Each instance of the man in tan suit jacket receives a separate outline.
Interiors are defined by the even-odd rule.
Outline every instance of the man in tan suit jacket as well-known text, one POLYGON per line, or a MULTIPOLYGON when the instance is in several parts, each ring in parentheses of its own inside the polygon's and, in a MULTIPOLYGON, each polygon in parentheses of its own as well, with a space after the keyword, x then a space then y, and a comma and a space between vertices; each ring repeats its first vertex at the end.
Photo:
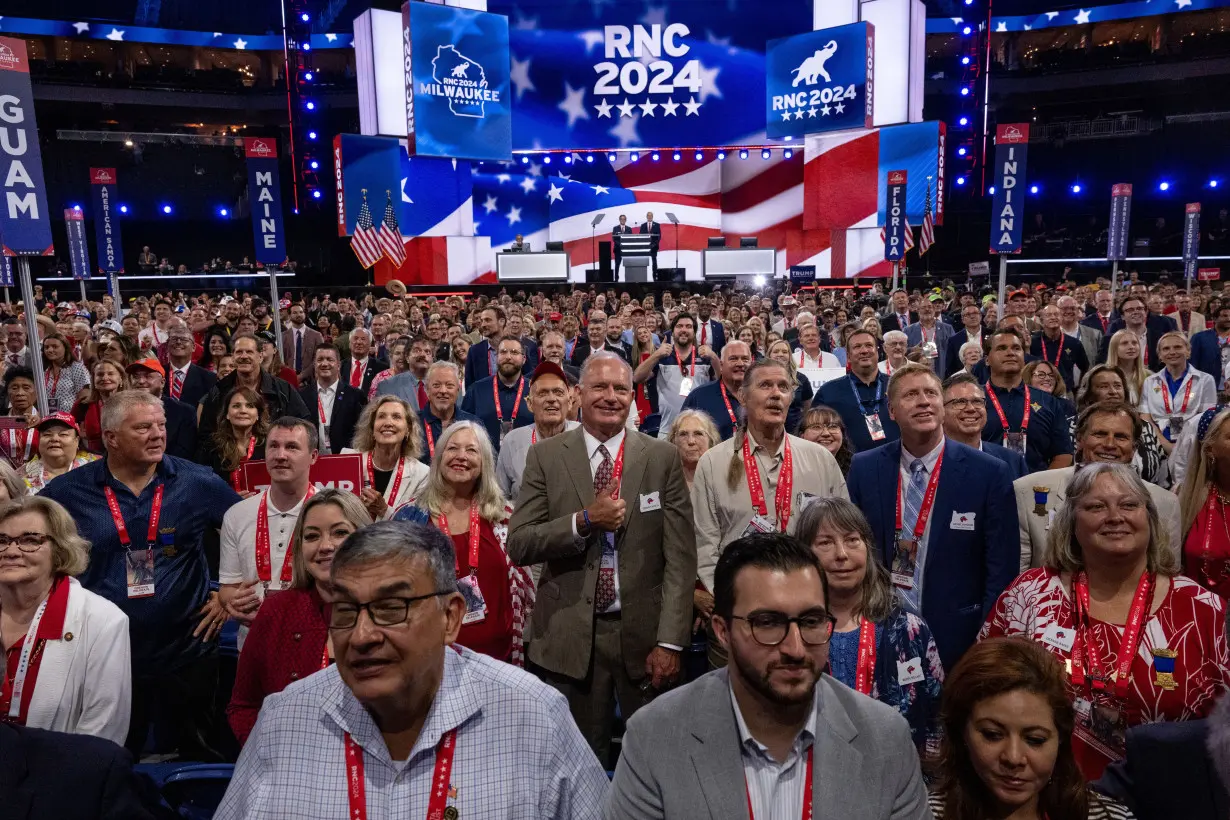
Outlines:
POLYGON ((615 353, 601 352, 588 357, 581 373, 582 427, 531 445, 510 527, 508 546, 511 559, 520 566, 543 564, 530 630, 528 657, 534 671, 566 695, 574 718, 604 766, 611 767, 609 751, 617 696, 624 720, 679 676, 681 650, 690 643, 693 593, 697 564, 692 508, 676 447, 625 427, 633 395, 631 367, 615 353))
POLYGON ((1173 319, 1178 329, 1186 334, 1189 339, 1197 333, 1207 329, 1204 315, 1191 310, 1192 306, 1192 301, 1190 296, 1186 291, 1180 290, 1175 295, 1176 310, 1165 315, 1173 319))
MULTIPOLYGON (((1020 571, 1043 565, 1051 522, 1066 500, 1066 489, 1079 465, 1043 471, 1023 476, 1014 482, 1019 524, 1021 554, 1020 571)), ((1128 405, 1116 402, 1103 402, 1088 408, 1082 416, 1075 443, 1080 463, 1101 462, 1116 462, 1130 464, 1138 442, 1142 423, 1135 411, 1128 405)), ((1157 508, 1168 545, 1178 556, 1182 547, 1181 518, 1177 497, 1172 493, 1151 483, 1146 484, 1157 508)))

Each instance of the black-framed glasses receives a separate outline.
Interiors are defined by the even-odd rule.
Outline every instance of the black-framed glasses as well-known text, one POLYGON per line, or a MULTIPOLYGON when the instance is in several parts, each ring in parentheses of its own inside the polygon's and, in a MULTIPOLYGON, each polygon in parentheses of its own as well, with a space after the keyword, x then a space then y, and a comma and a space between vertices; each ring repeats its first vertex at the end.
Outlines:
POLYGON ((0 552, 6 551, 9 546, 16 545, 21 552, 28 553, 35 552, 50 541, 50 536, 45 533, 35 533, 29 532, 13 537, 0 535, 0 552))
POLYGON ((817 610, 791 618, 780 612, 757 612, 747 616, 731 615, 732 619, 746 621, 751 629, 753 639, 761 645, 771 647, 779 645, 788 635, 791 624, 797 625, 803 642, 811 646, 820 646, 828 643, 834 630, 836 620, 834 616, 823 610, 817 610))
POLYGON ((390 597, 362 603, 354 602, 337 602, 332 605, 328 625, 330 629, 352 629, 357 625, 360 612, 366 610, 373 623, 378 626, 397 626, 406 622, 412 605, 419 601, 451 594, 450 591, 441 590, 413 597, 390 597))

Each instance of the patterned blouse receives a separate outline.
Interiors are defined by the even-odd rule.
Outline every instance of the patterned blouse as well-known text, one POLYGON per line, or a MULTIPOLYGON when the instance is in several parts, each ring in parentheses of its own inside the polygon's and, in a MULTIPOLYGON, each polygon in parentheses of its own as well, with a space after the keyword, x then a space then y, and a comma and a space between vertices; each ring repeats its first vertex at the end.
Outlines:
MULTIPOLYGON (((945 675, 932 633, 924 620, 895 606, 887 617, 876 625, 876 658, 871 697, 897 709, 910 725, 912 737, 920 754, 926 756, 938 752, 941 734, 939 711, 942 686, 945 675), (907 667, 910 661, 920 662, 922 678, 916 682, 902 684, 901 679, 910 676, 907 667)), ((855 687, 859 630, 843 633, 834 633, 830 654, 830 674, 851 689, 855 687)))
POLYGON ((91 383, 88 372, 81 362, 75 361, 68 366, 60 368, 58 375, 53 376, 49 370, 45 370, 44 376, 48 401, 48 412, 71 412, 76 403, 78 394, 91 383))
MULTIPOLYGON (((1136 658, 1131 665, 1131 682, 1123 705, 1126 728, 1150 722, 1190 720, 1206 717, 1230 681, 1230 654, 1227 649, 1223 600, 1184 575, 1174 576, 1161 605, 1143 626, 1136 658), (1172 674, 1165 676, 1163 667, 1174 665, 1172 674), (1154 650, 1175 655, 1171 659, 1154 650)), ((1062 662, 1070 661, 1070 641, 1076 626, 1073 602, 1056 571, 1043 567, 1024 572, 1001 596, 979 635, 980 639, 1016 635, 1035 640, 1062 662)), ((1100 777, 1105 766, 1123 756, 1122 737, 1116 734, 1117 748, 1100 749, 1084 741, 1079 730, 1073 738, 1073 749, 1085 777, 1091 781, 1100 777)), ((1124 627, 1092 620, 1092 632, 1104 665, 1112 671, 1116 666, 1124 627)), ((1087 692, 1068 683, 1069 694, 1080 713, 1088 711, 1087 692)))
MULTIPOLYGON (((25 464, 24 480, 32 495, 39 493, 51 479, 46 476, 40 456, 35 455, 30 461, 25 464)), ((100 456, 82 451, 79 451, 69 467, 71 470, 99 459, 100 456)))
MULTIPOLYGON (((1087 791, 1089 800, 1087 820, 1135 820, 1135 815, 1124 805, 1091 789, 1087 791)), ((928 795, 928 803, 935 820, 943 820, 944 816, 943 796, 933 793, 928 795)))

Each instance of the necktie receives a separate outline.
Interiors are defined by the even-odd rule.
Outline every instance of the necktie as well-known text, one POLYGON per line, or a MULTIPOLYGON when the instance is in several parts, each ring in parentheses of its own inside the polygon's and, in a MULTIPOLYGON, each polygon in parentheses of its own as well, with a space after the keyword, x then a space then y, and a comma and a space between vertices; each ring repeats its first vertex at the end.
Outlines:
POLYGON ((419 380, 417 387, 417 393, 418 409, 421 410, 427 407, 428 403, 428 399, 423 382, 419 380))
MULTIPOLYGON (((902 511, 902 538, 912 538, 918 519, 926 490, 927 470, 922 460, 916 458, 908 465, 911 475, 910 480, 905 489, 902 511)), ((916 611, 919 604, 918 595, 918 581, 921 575, 922 544, 918 544, 915 556, 916 561, 914 586, 910 589, 898 589, 899 593, 915 608, 910 611, 916 611)))
POLYGON ((182 393, 182 390, 185 378, 183 371, 179 370, 175 370, 172 375, 171 394, 172 398, 179 399, 182 393))
POLYGON ((350 382, 350 386, 354 388, 360 388, 363 380, 363 373, 364 369, 357 360, 352 363, 350 382))
MULTIPOLYGON (((603 554, 595 597, 595 610, 601 614, 610 608, 616 600, 614 554, 614 533, 605 532, 601 534, 603 541, 603 554)), ((594 477, 595 494, 600 495, 607 491, 613 477, 613 462, 605 445, 599 445, 598 452, 602 458, 594 477)))
POLYGON ((701 326, 700 345, 703 346, 707 345, 707 323, 702 323, 701 326))
POLYGON ((303 367, 302 363, 303 355, 303 330, 298 328, 295 332, 295 337, 294 368, 297 373, 302 371, 303 367))

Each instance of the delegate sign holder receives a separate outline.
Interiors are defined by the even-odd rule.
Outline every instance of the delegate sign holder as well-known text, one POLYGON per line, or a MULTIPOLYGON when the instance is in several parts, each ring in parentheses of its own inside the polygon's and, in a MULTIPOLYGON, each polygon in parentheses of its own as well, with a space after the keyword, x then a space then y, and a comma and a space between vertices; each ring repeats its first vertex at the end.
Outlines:
MULTIPOLYGON (((276 142, 274 138, 244 138, 244 149, 249 178, 249 186, 255 245, 255 260, 266 267, 269 277, 272 315, 276 318, 279 314, 278 271, 287 258, 284 230, 276 142)), ((283 350, 281 321, 273 321, 278 352, 283 350)))
POLYGON ((1131 183, 1112 184, 1112 198, 1108 232, 1107 259, 1112 262, 1112 278, 1111 289, 1112 303, 1115 299, 1119 276, 1119 262, 1127 259, 1127 255, 1131 202, 1133 189, 1131 183))
POLYGON ((995 143, 994 188, 991 224, 990 252, 999 255, 999 274, 997 307, 999 320, 1003 319, 1007 276, 1007 254, 1015 254, 1021 251, 1024 222, 1024 197, 1029 131, 1029 123, 997 124, 995 143))
POLYGON ((886 195, 887 210, 884 234, 885 258, 892 266, 892 284, 890 292, 897 290, 901 263, 906 253, 905 235, 906 231, 907 171, 903 170, 888 171, 886 195))

